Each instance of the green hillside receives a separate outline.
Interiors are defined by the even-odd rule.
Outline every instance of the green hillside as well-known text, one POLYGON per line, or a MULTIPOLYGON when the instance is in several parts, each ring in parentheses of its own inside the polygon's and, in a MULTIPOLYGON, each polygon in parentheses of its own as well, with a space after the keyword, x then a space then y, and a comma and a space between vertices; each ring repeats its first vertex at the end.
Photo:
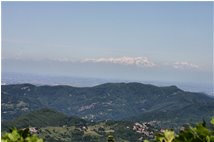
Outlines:
POLYGON ((64 126, 62 125, 72 126, 84 124, 86 123, 86 121, 77 117, 69 117, 64 114, 60 112, 55 111, 51 109, 44 108, 42 109, 36 110, 22 115, 10 121, 4 121, 2 124, 2 128, 3 130, 7 130, 10 128, 14 128, 12 127, 18 128, 37 127, 42 128, 40 127, 55 126, 64 126))
POLYGON ((44 107, 53 109, 64 113, 69 116, 77 116, 90 121, 115 120, 129 120, 136 121, 134 120, 152 121, 150 120, 172 121, 172 123, 181 123, 199 121, 214 115, 214 99, 202 93, 195 93, 183 91, 175 86, 159 87, 153 85, 137 83, 108 83, 92 87, 85 87, 81 88, 68 86, 36 86, 29 84, 5 85, 2 86, 2 119, 3 121, 12 119, 22 114, 44 107))
MULTIPOLYGON (((20 116, 12 120, 7 123, 3 123, 3 133, 13 127, 20 129, 31 127, 37 127, 38 131, 37 135, 45 141, 48 142, 85 142, 83 141, 92 142, 106 142, 109 135, 113 135, 115 140, 119 142, 130 141, 138 141, 139 138, 143 136, 146 138, 151 138, 147 136, 136 132, 136 130, 133 130, 134 123, 129 121, 110 121, 92 122, 88 122, 84 120, 77 117, 69 117, 59 112, 53 110, 47 109, 40 109, 20 116)), ((152 131, 154 132, 159 130, 156 126, 148 125, 150 129, 147 131, 152 131)))
MULTIPOLYGON (((63 114, 59 112, 54 111, 49 109, 41 109, 36 111, 35 111, 22 115, 18 117, 12 121, 10 121, 7 123, 6 123, 8 128, 14 127, 18 128, 35 127, 53 126, 59 126, 67 117, 63 114)), ((4 127, 4 122, 3 124, 3 129, 4 127)))

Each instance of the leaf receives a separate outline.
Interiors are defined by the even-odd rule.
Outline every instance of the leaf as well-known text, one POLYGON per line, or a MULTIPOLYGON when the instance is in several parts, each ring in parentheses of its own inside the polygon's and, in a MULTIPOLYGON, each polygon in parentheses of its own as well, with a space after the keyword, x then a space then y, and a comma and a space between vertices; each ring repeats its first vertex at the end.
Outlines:
POLYGON ((39 139, 35 142, 43 142, 43 140, 41 139, 39 139))
POLYGON ((212 136, 210 136, 210 141, 213 142, 214 142, 214 135, 212 136))
POLYGON ((209 129, 208 129, 201 124, 198 124, 196 127, 195 132, 200 136, 207 137, 205 136, 210 135, 210 133, 209 129))
POLYGON ((213 126, 214 124, 214 117, 213 117, 210 122, 213 126))
POLYGON ((206 136, 206 142, 210 142, 210 137, 208 136, 206 136))
POLYGON ((172 142, 175 137, 175 135, 174 131, 169 130, 165 130, 164 133, 165 139, 166 137, 167 142, 172 142))
POLYGON ((37 135, 30 135, 29 129, 22 131, 24 130, 20 130, 18 131, 17 129, 13 129, 11 132, 7 133, 4 134, 1 139, 2 142, 43 142, 42 138, 41 140, 37 135))

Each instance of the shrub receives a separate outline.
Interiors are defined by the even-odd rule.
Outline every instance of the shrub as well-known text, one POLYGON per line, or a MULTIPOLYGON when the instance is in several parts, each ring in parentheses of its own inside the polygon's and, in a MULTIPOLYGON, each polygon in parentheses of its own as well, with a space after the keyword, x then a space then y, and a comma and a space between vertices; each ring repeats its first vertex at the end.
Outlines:
POLYGON ((31 134, 29 130, 30 129, 20 130, 14 129, 9 132, 4 134, 1 139, 2 142, 43 142, 43 139, 38 138, 38 136, 34 134, 31 134))
MULTIPOLYGON (((206 123, 205 122, 197 124, 194 127, 190 126, 181 131, 180 132, 179 134, 175 134, 175 132, 171 130, 166 130, 161 133, 159 133, 156 137, 154 141, 157 142, 214 142, 214 118, 212 118, 210 122, 212 126, 211 127, 213 128, 210 128, 206 127, 206 123)), ((149 142, 148 140, 144 140, 144 142, 149 142)))

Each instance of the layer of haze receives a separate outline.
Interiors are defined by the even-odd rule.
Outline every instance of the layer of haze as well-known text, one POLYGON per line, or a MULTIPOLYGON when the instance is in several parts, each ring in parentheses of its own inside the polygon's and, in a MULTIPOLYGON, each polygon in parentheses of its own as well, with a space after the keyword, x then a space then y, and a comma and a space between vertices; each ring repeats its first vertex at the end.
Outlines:
POLYGON ((136 80, 170 81, 200 83, 212 85, 213 75, 213 2, 2 2, 2 72, 9 72, 28 73, 45 75, 89 77, 104 78, 136 80))

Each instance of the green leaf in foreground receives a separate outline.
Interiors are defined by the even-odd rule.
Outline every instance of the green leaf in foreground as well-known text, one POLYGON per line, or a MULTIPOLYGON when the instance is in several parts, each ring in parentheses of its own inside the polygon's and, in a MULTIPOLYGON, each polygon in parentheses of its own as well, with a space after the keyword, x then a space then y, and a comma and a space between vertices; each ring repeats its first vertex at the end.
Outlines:
POLYGON ((12 131, 7 133, 2 136, 1 141, 4 142, 43 142, 43 140, 37 137, 39 136, 35 135, 32 135, 29 130, 30 129, 21 130, 13 129, 12 131))
MULTIPOLYGON (((196 124, 195 127, 188 127, 181 131, 180 132, 177 136, 174 132, 174 131, 169 130, 165 130, 164 132, 158 134, 156 137, 154 141, 157 142, 214 142, 214 129, 209 128, 205 127, 207 126, 202 124, 204 123, 198 123, 200 124, 196 124)), ((211 118, 213 119, 209 122, 213 125, 214 125, 214 118, 211 118)), ((150 142, 147 140, 143 141, 146 142, 150 142)))
POLYGON ((156 141, 165 142, 172 142, 175 137, 175 135, 174 131, 169 130, 165 130, 164 132, 159 134, 156 138, 156 141))
POLYGON ((214 124, 214 117, 213 117, 210 122, 213 126, 214 124))

